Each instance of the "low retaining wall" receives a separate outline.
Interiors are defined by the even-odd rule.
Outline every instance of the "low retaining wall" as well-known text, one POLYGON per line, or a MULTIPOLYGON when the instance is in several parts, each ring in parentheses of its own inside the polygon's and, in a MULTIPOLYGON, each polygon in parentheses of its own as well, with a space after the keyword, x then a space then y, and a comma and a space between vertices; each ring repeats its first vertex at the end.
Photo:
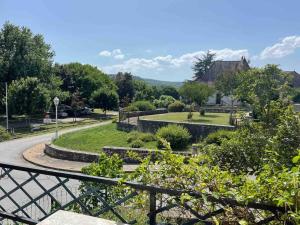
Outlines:
POLYGON ((117 129, 123 131, 129 132, 135 130, 137 130, 137 125, 132 124, 123 122, 117 122, 117 129))
MULTIPOLYGON (((159 157, 163 151, 164 150, 153 150, 136 148, 120 147, 114 147, 107 146, 103 147, 103 152, 110 156, 111 156, 114 154, 115 154, 119 155, 120 159, 121 157, 125 163, 138 163, 141 161, 140 160, 133 158, 132 158, 127 154, 130 152, 131 152, 138 156, 138 158, 144 159, 150 155, 152 160, 155 161, 153 160, 159 159, 159 157)), ((190 152, 172 152, 175 154, 182 155, 186 157, 192 156, 190 152)))
MULTIPOLYGON (((99 161, 99 155, 94 153, 76 151, 64 148, 50 144, 46 144, 45 147, 44 153, 49 156, 53 158, 65 160, 84 162, 90 163, 99 161)), ((152 160, 160 159, 158 158, 164 150, 154 150, 134 148, 124 147, 116 147, 106 146, 101 150, 109 156, 116 154, 122 159, 123 159, 124 163, 133 164, 141 162, 138 159, 130 157, 128 153, 132 152, 136 155, 141 159, 143 159, 151 155, 152 160)), ((174 154, 178 154, 187 157, 191 156, 191 152, 174 152, 174 154)))
POLYGON ((209 134, 214 132, 218 130, 234 130, 235 128, 234 126, 220 125, 212 125, 208 124, 192 123, 180 122, 166 121, 150 120, 140 119, 137 126, 139 131, 143 132, 147 132, 154 133, 160 128, 166 126, 170 124, 174 124, 179 125, 185 127, 189 131, 192 136, 192 140, 195 141, 199 140, 201 138, 205 137, 209 134))
POLYGON ((90 163, 93 162, 97 162, 99 159, 99 155, 94 153, 83 152, 77 151, 72 150, 56 146, 52 144, 46 144, 45 147, 44 153, 49 156, 55 158, 64 160, 77 161, 82 162, 86 162, 90 163))

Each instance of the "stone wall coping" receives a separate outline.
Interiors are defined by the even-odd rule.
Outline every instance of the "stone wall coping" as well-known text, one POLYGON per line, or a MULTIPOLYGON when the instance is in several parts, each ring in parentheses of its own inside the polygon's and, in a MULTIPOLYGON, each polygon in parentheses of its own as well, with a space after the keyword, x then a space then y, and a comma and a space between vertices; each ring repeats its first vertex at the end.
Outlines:
MULTIPOLYGON (((165 150, 153 149, 138 148, 126 147, 107 146, 104 146, 103 149, 104 150, 108 149, 117 150, 135 151, 140 152, 157 152, 161 153, 165 152, 165 150)), ((175 154, 190 155, 191 155, 191 152, 187 151, 174 151, 171 153, 175 154)))
POLYGON ((46 144, 46 146, 49 146, 59 150, 73 153, 77 153, 89 155, 98 155, 100 154, 85 151, 77 150, 70 149, 55 145, 52 143, 50 144, 46 144))
POLYGON ((220 127, 235 128, 235 126, 230 125, 214 124, 201 123, 191 122, 183 122, 168 120, 157 120, 149 119, 141 118, 143 119, 138 119, 141 120, 148 121, 159 122, 163 122, 175 124, 189 124, 203 126, 209 126, 220 127))
MULTIPOLYGON (((69 149, 51 144, 46 144, 45 147, 44 153, 49 156, 55 158, 65 160, 84 162, 89 162, 87 163, 96 162, 99 160, 99 153, 94 153, 83 151, 69 149)), ((158 153, 162 153, 165 151, 163 150, 148 149, 142 148, 144 149, 138 148, 124 147, 108 146, 104 146, 102 149, 103 152, 107 154, 110 152, 113 154, 119 154, 122 159, 122 155, 119 153, 126 154, 125 152, 133 151, 134 152, 139 153, 146 156, 146 155, 150 155, 156 152, 158 153), (116 151, 115 153, 113 152, 116 151)), ((173 151, 174 155, 175 154, 186 156, 190 156, 192 152, 184 151, 173 151)), ((130 158, 126 157, 125 163, 135 162, 135 160, 131 160, 130 158)), ((124 157, 123 160, 125 159, 124 157)))

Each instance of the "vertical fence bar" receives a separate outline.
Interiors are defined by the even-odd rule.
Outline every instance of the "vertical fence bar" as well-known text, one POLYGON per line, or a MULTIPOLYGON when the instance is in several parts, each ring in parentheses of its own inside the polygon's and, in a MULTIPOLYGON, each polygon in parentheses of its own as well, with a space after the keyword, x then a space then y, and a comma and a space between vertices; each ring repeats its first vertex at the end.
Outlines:
POLYGON ((149 194, 150 205, 149 212, 150 210, 149 215, 149 224, 152 225, 156 225, 156 193, 152 191, 149 194))

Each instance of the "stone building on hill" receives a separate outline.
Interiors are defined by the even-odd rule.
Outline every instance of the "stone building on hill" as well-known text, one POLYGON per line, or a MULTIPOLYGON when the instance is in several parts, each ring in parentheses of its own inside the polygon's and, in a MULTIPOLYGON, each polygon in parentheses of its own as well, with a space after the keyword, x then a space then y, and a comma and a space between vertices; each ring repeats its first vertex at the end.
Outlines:
POLYGON ((207 73, 200 79, 201 78, 195 78, 195 81, 211 84, 213 84, 216 80, 219 75, 226 74, 234 74, 250 69, 248 62, 245 57, 242 57, 241 60, 237 61, 225 61, 217 60, 219 61, 214 61, 207 73))
MULTIPOLYGON (((195 78, 194 81, 210 84, 214 84, 218 76, 222 75, 223 74, 231 74, 233 75, 246 70, 250 69, 248 62, 245 57, 242 57, 241 60, 235 61, 220 61, 222 60, 214 61, 213 63, 208 71, 203 77, 199 78, 195 78)), ((230 97, 225 96, 221 98, 219 97, 221 96, 216 93, 214 95, 210 97, 207 104, 211 105, 218 104, 227 105, 232 104, 232 101, 230 97)), ((235 106, 239 102, 234 102, 235 106)))

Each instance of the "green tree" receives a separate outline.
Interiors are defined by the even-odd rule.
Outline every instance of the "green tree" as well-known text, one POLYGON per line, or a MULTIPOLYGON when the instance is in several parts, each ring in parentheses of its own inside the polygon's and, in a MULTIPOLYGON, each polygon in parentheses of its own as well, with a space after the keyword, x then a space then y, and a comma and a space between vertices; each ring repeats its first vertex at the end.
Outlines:
MULTIPOLYGON (((63 91, 69 92, 70 97, 76 92, 76 95, 79 95, 83 102, 87 104, 93 92, 101 88, 104 88, 112 90, 116 90, 116 86, 110 78, 96 67, 87 64, 85 65, 78 63, 71 63, 67 64, 62 65, 56 64, 54 68, 54 72, 62 81, 61 87, 63 91)), ((68 104, 72 101, 69 97, 68 104)))
POLYGON ((28 77, 27 78, 23 78, 14 81, 10 84, 9 89, 9 101, 10 111, 12 114, 23 115, 31 116, 31 115, 43 113, 48 110, 51 104, 50 92, 40 81, 37 77, 28 77))
POLYGON ((158 92, 159 92, 155 86, 152 86, 146 83, 145 81, 141 80, 135 80, 133 81, 134 87, 134 96, 133 100, 135 101, 146 100, 151 101, 155 99, 159 94, 158 92))
POLYGON ((193 69, 195 77, 199 79, 202 79, 203 77, 208 71, 213 64, 215 58, 215 54, 209 51, 205 54, 204 54, 200 57, 196 57, 196 61, 193 66, 193 69))
POLYGON ((176 88, 172 86, 161 86, 160 89, 161 95, 166 95, 171 96, 176 99, 178 100, 180 96, 177 88, 176 88))
POLYGON ((37 77, 43 81, 47 81, 51 70, 53 55, 54 57, 54 53, 51 49, 50 45, 45 43, 43 36, 39 34, 33 34, 29 28, 16 26, 8 22, 6 22, 0 31, 0 82, 10 82, 19 78, 28 76, 32 76, 37 77))
POLYGON ((102 89, 98 89, 92 93, 91 99, 94 104, 94 106, 102 108, 106 115, 106 111, 109 110, 115 109, 118 107, 119 97, 118 99, 118 95, 115 90, 102 89))
POLYGON ((255 68, 241 73, 237 75, 238 83, 236 90, 236 94, 237 98, 246 102, 250 104, 253 108, 254 112, 260 120, 270 124, 272 121, 271 113, 272 115, 272 109, 271 105, 273 101, 279 100, 284 102, 288 102, 290 100, 288 98, 291 91, 290 85, 290 79, 289 75, 285 73, 281 70, 275 65, 268 65, 261 69, 255 68))
POLYGON ((210 96, 213 94, 214 90, 213 88, 205 84, 196 82, 185 82, 181 88, 180 88, 179 92, 184 99, 189 103, 194 103, 200 106, 200 107, 204 105, 208 100, 209 96, 210 96))
POLYGON ((120 99, 120 103, 122 107, 126 106, 133 100, 134 94, 134 86, 133 77, 131 73, 126 72, 124 73, 120 72, 116 74, 115 78, 115 82, 118 88, 118 90, 117 91, 120 99))

